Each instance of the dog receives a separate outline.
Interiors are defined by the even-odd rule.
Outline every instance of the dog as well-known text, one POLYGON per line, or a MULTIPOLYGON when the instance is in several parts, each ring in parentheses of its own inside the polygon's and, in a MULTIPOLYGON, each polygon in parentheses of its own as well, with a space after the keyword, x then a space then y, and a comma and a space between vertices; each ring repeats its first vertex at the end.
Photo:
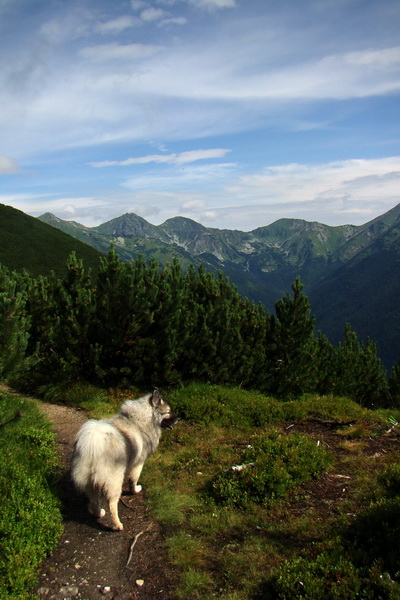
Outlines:
POLYGON ((142 488, 138 482, 145 460, 157 449, 163 428, 171 429, 178 419, 172 412, 170 407, 157 388, 153 392, 135 400, 126 400, 122 405, 118 414, 108 419, 96 420, 88 420, 78 431, 74 446, 71 465, 71 476, 76 488, 87 496, 89 503, 89 511, 96 517, 102 517, 107 513, 102 506, 103 501, 107 506, 111 517, 113 531, 121 531, 123 527, 118 515, 118 503, 121 496, 124 479, 127 475, 133 493, 139 493, 142 488))

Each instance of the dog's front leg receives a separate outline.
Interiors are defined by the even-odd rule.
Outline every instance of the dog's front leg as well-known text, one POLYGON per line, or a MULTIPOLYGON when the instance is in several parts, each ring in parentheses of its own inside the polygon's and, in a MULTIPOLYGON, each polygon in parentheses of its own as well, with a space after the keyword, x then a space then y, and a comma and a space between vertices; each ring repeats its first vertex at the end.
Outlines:
POLYGON ((137 484, 138 481, 142 470, 143 468, 143 463, 134 466, 131 470, 129 475, 129 479, 131 491, 133 493, 138 493, 142 490, 142 486, 137 484))

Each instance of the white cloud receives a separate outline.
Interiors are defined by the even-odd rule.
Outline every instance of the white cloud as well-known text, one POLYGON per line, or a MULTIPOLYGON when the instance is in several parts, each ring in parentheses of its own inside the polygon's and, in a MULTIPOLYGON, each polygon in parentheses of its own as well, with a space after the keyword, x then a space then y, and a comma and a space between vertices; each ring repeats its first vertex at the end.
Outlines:
POLYGON ((87 60, 94 62, 100 62, 114 60, 137 60, 153 56, 163 50, 164 48, 160 46, 145 44, 127 44, 123 45, 116 43, 107 43, 109 44, 104 44, 87 47, 80 50, 80 55, 84 57, 87 60))
POLYGON ((226 149, 211 149, 207 150, 200 150, 188 151, 178 154, 176 160, 177 164, 189 163, 200 160, 220 158, 225 156, 232 150, 226 149))
POLYGON ((139 11, 147 7, 148 7, 148 3, 142 0, 131 0, 131 6, 134 11, 139 11))
POLYGON ((382 159, 356 159, 316 165, 292 164, 269 167, 260 173, 242 176, 236 185, 230 186, 226 189, 238 203, 246 201, 253 203, 263 203, 270 207, 275 206, 281 208, 286 205, 290 205, 292 211, 315 211, 320 214, 327 214, 331 213, 352 215, 369 214, 377 205, 394 206, 399 200, 398 192, 400 177, 400 156, 382 159))
MULTIPOLYGON (((205 35, 190 35, 194 7, 233 8, 232 0, 186 0, 185 17, 178 15, 183 2, 164 3, 134 2, 130 6, 139 13, 107 19, 107 12, 93 11, 85 16, 78 36, 78 21, 74 11, 66 11, 65 19, 44 19, 41 36, 47 35, 45 42, 34 30, 31 37, 18 43, 18 58, 6 52, 5 67, 0 73, 0 101, 3 107, 0 123, 3 138, 9 141, 3 152, 21 157, 38 151, 87 146, 109 142, 146 142, 156 137, 169 143, 174 140, 197 138, 260 128, 279 122, 290 129, 295 117, 311 111, 305 102, 384 95, 400 89, 400 73, 397 69, 399 46, 380 48, 369 40, 365 51, 347 52, 348 45, 315 43, 315 26, 310 26, 310 43, 304 44, 305 36, 295 37, 286 22, 277 21, 279 27, 267 19, 269 12, 276 18, 273 7, 260 11, 260 19, 255 19, 252 12, 241 22, 238 9, 245 11, 246 4, 237 4, 238 10, 225 11, 226 18, 216 31, 213 15, 200 24, 205 35), (141 14, 148 14, 148 27, 135 29, 135 43, 128 43, 127 28, 134 25, 141 14), (173 37, 168 29, 159 27, 173 22, 188 25, 182 32, 182 37, 173 37), (98 45, 100 31, 121 35, 118 41, 98 45), (153 6, 163 6, 169 13, 153 6)), ((318 116, 315 110, 315 121, 318 128, 318 116)))
POLYGON ((166 13, 165 12, 164 10, 151 7, 147 8, 141 12, 140 17, 144 22, 150 22, 157 21, 164 17, 166 13))
POLYGON ((126 159, 122 161, 104 161, 88 163, 93 167, 98 168, 114 166, 124 166, 139 165, 151 163, 162 163, 177 164, 177 165, 195 162, 195 161, 221 158, 231 151, 227 149, 208 149, 206 150, 198 150, 188 151, 177 154, 172 154, 150 155, 126 159))
POLYGON ((176 17, 172 18, 167 18, 162 20, 157 24, 161 27, 171 25, 184 25, 188 22, 186 18, 184 17, 176 17))
POLYGON ((229 8, 233 8, 237 5, 235 0, 188 0, 190 4, 194 5, 197 8, 204 8, 210 10, 229 8))
POLYGON ((144 218, 153 218, 159 215, 161 211, 159 207, 153 205, 134 204, 127 206, 127 212, 136 214, 144 218))
POLYGON ((181 206, 184 211, 189 210, 201 210, 205 208, 206 208, 206 202, 203 200, 199 199, 195 199, 187 202, 184 202, 181 206))
POLYGON ((37 194, 28 193, 24 194, 0 194, 0 203, 12 206, 28 214, 39 216, 47 212, 51 212, 64 219, 70 219, 80 217, 87 210, 93 211, 97 207, 102 204, 101 199, 90 197, 55 197, 57 194, 37 194))
POLYGON ((9 157, 4 155, 0 155, 0 174, 11 174, 20 172, 20 168, 17 162, 13 159, 9 157))
POLYGON ((344 61, 351 65, 364 66, 377 69, 388 68, 395 68, 400 66, 400 46, 395 46, 397 47, 386 48, 378 50, 366 50, 348 53, 344 55, 344 61))
POLYGON ((105 34, 117 34, 129 28, 131 28, 138 24, 138 20, 133 17, 126 15, 97 25, 97 29, 100 33, 105 34))

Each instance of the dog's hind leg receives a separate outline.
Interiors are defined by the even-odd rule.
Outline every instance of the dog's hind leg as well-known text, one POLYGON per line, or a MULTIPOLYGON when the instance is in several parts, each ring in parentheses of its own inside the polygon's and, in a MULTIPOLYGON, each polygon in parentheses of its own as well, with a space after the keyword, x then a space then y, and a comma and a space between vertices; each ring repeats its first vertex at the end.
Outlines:
POLYGON ((137 484, 138 481, 143 468, 143 463, 134 466, 131 470, 129 474, 129 477, 130 485, 132 493, 140 493, 142 489, 142 486, 137 484))
POLYGON ((124 530, 123 529, 123 525, 120 520, 118 514, 118 508, 119 496, 117 497, 111 498, 109 501, 109 508, 113 526, 112 525, 113 530, 118 531, 124 530))
POLYGON ((98 518, 105 516, 105 510, 101 506, 101 502, 102 498, 101 495, 94 490, 89 490, 86 492, 89 499, 89 504, 88 509, 91 514, 98 518))

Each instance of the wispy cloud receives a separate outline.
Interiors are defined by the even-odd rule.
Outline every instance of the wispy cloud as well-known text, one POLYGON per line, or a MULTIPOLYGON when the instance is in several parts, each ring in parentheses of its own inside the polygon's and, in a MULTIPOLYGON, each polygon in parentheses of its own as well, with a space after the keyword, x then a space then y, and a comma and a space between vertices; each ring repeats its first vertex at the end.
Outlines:
POLYGON ((166 16, 166 12, 163 10, 158 8, 150 7, 143 10, 140 15, 141 19, 145 22, 150 22, 157 21, 161 19, 165 16, 166 16))
POLYGON ((161 20, 158 24, 159 27, 164 27, 171 25, 178 25, 183 26, 181 25, 186 25, 188 21, 187 18, 183 17, 173 17, 169 18, 166 18, 161 20))
POLYGON ((201 160, 215 159, 224 157, 231 150, 227 149, 208 149, 206 150, 197 150, 182 152, 178 154, 167 154, 149 155, 140 157, 130 158, 120 161, 111 160, 106 161, 94 162, 88 163, 93 167, 98 168, 116 166, 122 166, 141 165, 151 163, 166 163, 180 165, 195 162, 201 160))
POLYGON ((109 35, 110 34, 118 34, 127 29, 129 29, 138 25, 139 21, 135 18, 130 15, 123 15, 123 16, 104 22, 98 24, 96 28, 100 33, 109 35))
POLYGON ((228 8, 232 8, 236 6, 236 0, 188 0, 190 4, 198 8, 204 8, 208 10, 215 10, 228 8))
POLYGON ((301 213, 308 216, 314 212, 315 217, 311 220, 321 220, 332 212, 336 214, 336 221, 344 222, 343 218, 356 216, 358 223, 361 215, 369 216, 378 206, 382 206, 382 212, 393 206, 399 201, 398 188, 400 181, 400 156, 381 159, 365 159, 340 161, 316 165, 298 164, 280 165, 266 168, 263 172, 242 176, 235 185, 226 188, 237 203, 246 201, 280 209, 290 206, 291 214, 301 213))
POLYGON ((123 45, 116 43, 107 43, 84 48, 80 50, 80 55, 89 61, 100 62, 114 60, 137 60, 150 57, 160 52, 164 49, 162 46, 139 44, 129 44, 123 45))
POLYGON ((8 174, 17 173, 21 170, 17 162, 13 159, 7 156, 1 155, 0 156, 0 174, 8 174))

